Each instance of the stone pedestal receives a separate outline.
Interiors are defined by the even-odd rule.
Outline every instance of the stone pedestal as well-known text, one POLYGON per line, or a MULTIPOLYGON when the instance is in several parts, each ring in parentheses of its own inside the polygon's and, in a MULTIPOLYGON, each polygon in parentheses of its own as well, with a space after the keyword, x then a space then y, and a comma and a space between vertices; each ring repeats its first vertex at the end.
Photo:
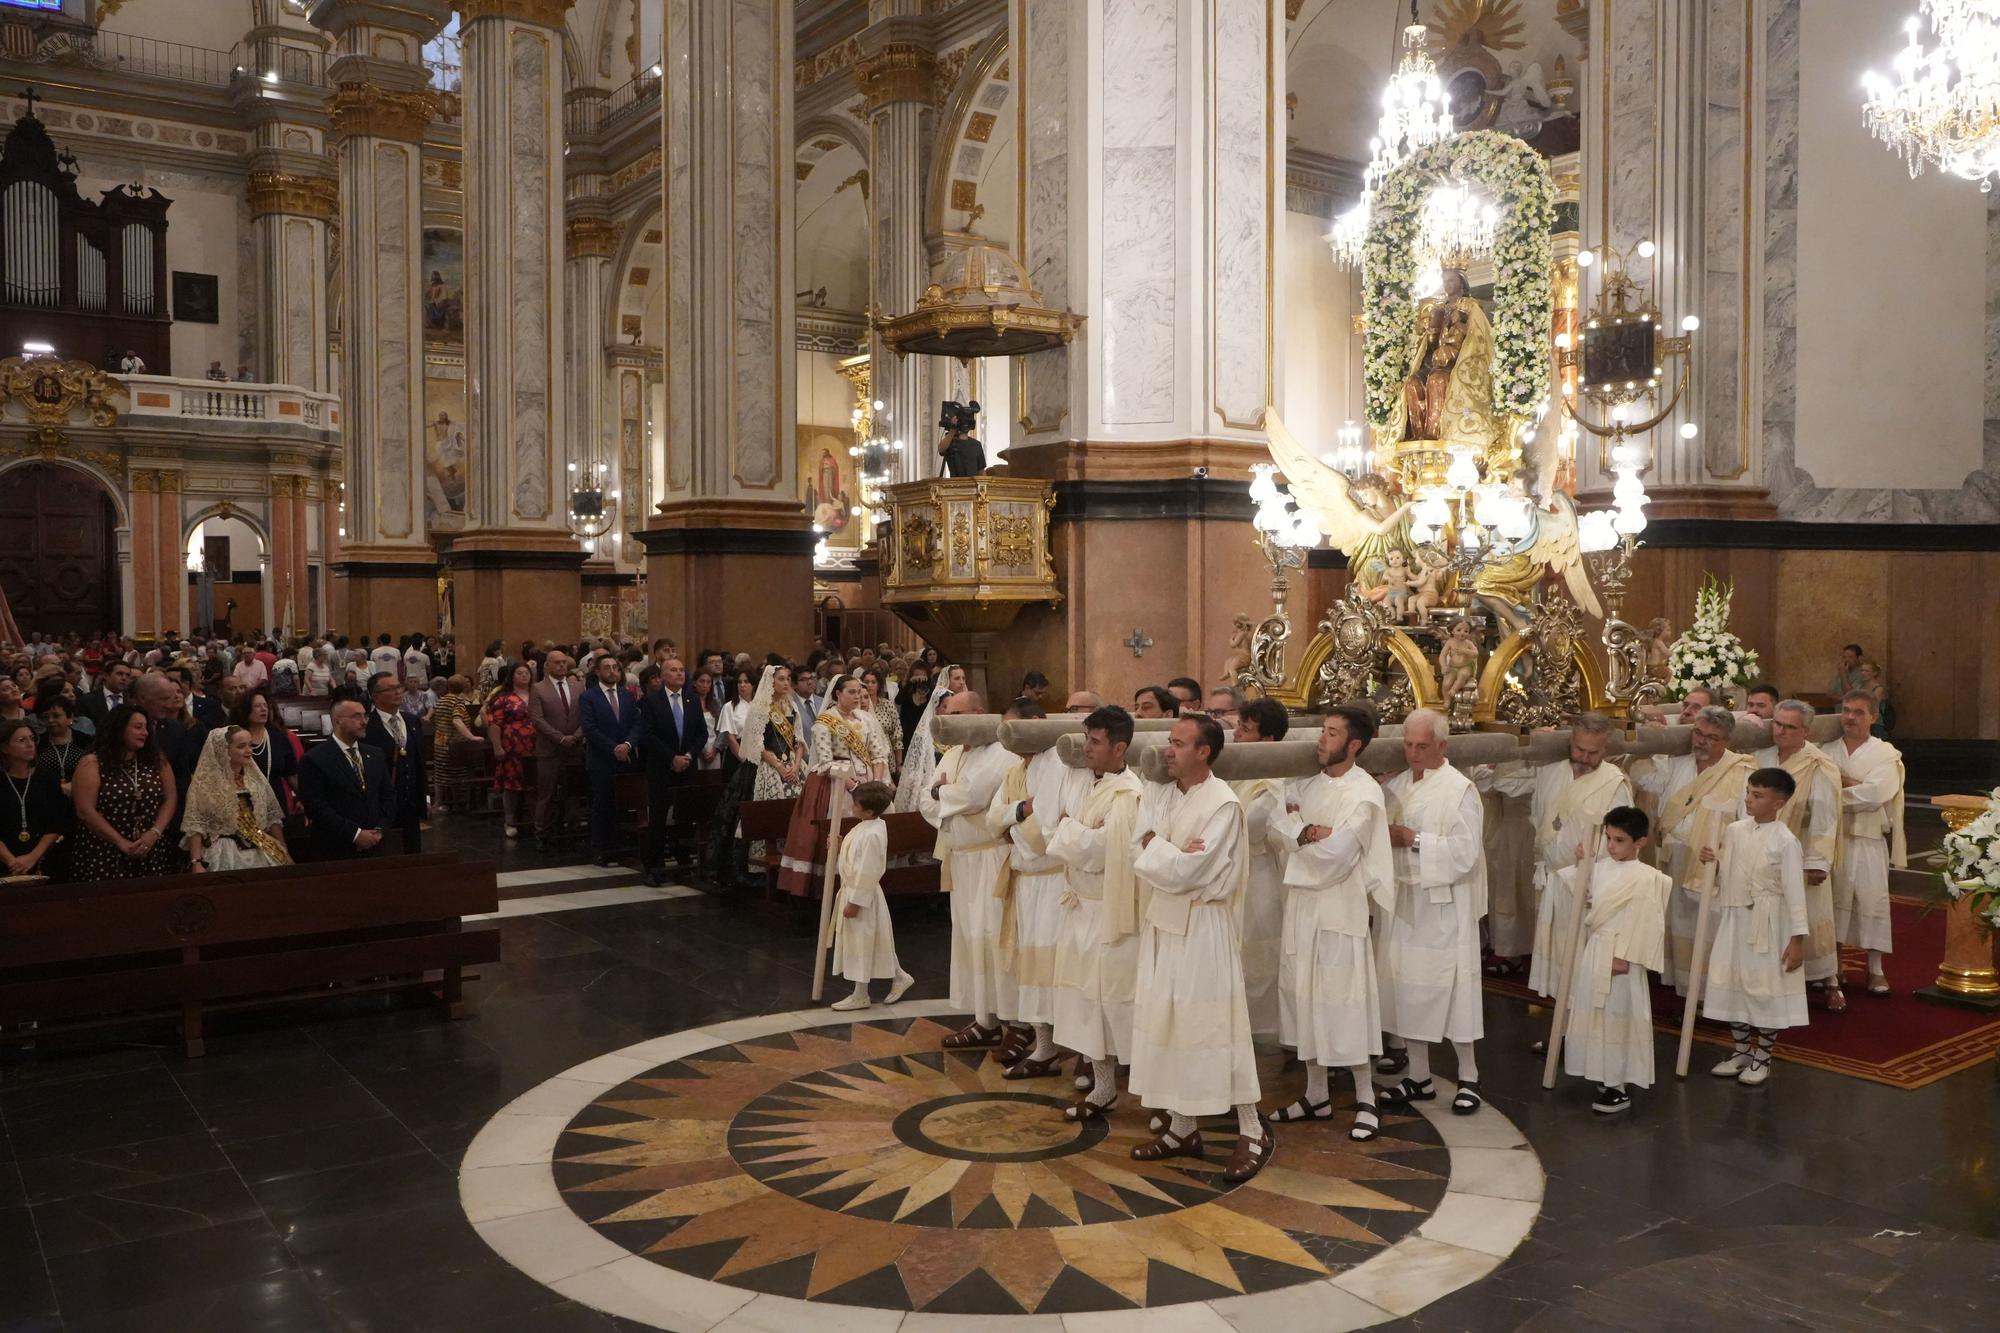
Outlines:
POLYGON ((756 655, 771 651, 802 656, 811 636, 811 571, 814 537, 799 507, 738 501, 670 503, 638 537, 645 548, 649 635, 673 637, 688 652, 698 645, 720 644, 756 655))
MULTIPOLYGON (((393 637, 438 625, 438 566, 432 558, 413 558, 402 547, 371 548, 348 546, 332 566, 334 607, 329 627, 352 636, 390 633, 393 637)), ((461 631, 460 642, 468 641, 461 631)))
POLYGON ((581 631, 583 552, 567 533, 540 536, 515 530, 469 530, 456 535, 449 556, 454 585, 455 635, 460 644, 482 645, 495 639, 516 646, 525 639, 575 642, 581 631))

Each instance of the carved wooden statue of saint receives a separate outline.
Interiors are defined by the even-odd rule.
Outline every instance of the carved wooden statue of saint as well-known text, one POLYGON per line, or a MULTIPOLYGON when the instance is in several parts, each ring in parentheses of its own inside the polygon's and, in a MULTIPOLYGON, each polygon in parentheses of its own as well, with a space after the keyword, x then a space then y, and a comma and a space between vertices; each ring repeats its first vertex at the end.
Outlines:
POLYGON ((1394 440, 1438 441, 1443 446, 1475 449, 1481 457, 1502 433, 1492 405, 1493 334, 1482 305, 1470 295, 1463 271, 1446 269, 1442 294, 1419 303, 1398 421, 1391 423, 1394 440))

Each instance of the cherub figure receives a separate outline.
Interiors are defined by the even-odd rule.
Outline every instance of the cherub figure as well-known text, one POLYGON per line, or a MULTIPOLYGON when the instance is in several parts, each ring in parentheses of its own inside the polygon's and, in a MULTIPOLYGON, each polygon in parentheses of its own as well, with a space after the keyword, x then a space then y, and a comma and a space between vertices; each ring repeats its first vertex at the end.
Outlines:
POLYGON ((1240 673, 1248 668, 1251 660, 1250 644, 1252 635, 1252 621, 1248 615, 1239 614, 1234 617, 1229 642, 1230 650, 1219 671, 1216 683, 1220 685, 1234 685, 1240 673))
POLYGON ((1479 668, 1480 650, 1470 617, 1462 617, 1453 624, 1439 653, 1438 664, 1443 698, 1449 704, 1462 690, 1475 683, 1479 668))
POLYGON ((1645 669, 1645 678, 1664 681, 1669 678, 1668 661, 1670 652, 1676 637, 1671 623, 1666 617, 1657 617, 1648 623, 1646 634, 1647 643, 1645 669))
POLYGON ((1417 554, 1418 569, 1415 575, 1414 603, 1410 616, 1410 623, 1421 624, 1427 620, 1431 611, 1443 605, 1446 597, 1444 586, 1449 572, 1447 563, 1440 558, 1431 558, 1420 548, 1417 554))
POLYGON ((1390 548, 1382 557, 1379 587, 1368 590, 1367 595, 1387 606, 1393 618, 1399 621, 1407 620, 1419 579, 1411 570, 1407 554, 1401 548, 1390 548))

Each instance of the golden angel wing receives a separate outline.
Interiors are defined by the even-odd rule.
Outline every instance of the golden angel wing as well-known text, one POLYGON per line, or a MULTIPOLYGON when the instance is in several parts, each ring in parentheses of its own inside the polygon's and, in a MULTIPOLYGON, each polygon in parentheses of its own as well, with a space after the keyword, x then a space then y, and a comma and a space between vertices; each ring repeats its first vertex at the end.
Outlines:
POLYGON ((1531 558, 1560 573, 1574 602, 1591 617, 1601 619, 1604 614, 1584 566, 1578 531, 1578 521, 1573 502, 1568 495, 1558 492, 1551 496, 1549 504, 1537 512, 1536 537, 1529 553, 1531 558))
POLYGON ((1290 432, 1274 406, 1267 406, 1265 417, 1271 455, 1298 504, 1314 513, 1329 546, 1346 551, 1373 529, 1363 508, 1352 497, 1346 476, 1323 462, 1290 432))

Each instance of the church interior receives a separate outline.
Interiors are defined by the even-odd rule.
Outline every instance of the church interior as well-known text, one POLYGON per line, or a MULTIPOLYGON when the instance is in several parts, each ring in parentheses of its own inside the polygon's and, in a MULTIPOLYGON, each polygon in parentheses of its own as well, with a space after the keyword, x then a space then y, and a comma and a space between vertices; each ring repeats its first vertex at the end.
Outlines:
POLYGON ((0 0, 0 768, 0 1326, 0 1330, 840 1331, 1037 1333, 1990 1327, 2000 1211, 2000 0, 0 0))

